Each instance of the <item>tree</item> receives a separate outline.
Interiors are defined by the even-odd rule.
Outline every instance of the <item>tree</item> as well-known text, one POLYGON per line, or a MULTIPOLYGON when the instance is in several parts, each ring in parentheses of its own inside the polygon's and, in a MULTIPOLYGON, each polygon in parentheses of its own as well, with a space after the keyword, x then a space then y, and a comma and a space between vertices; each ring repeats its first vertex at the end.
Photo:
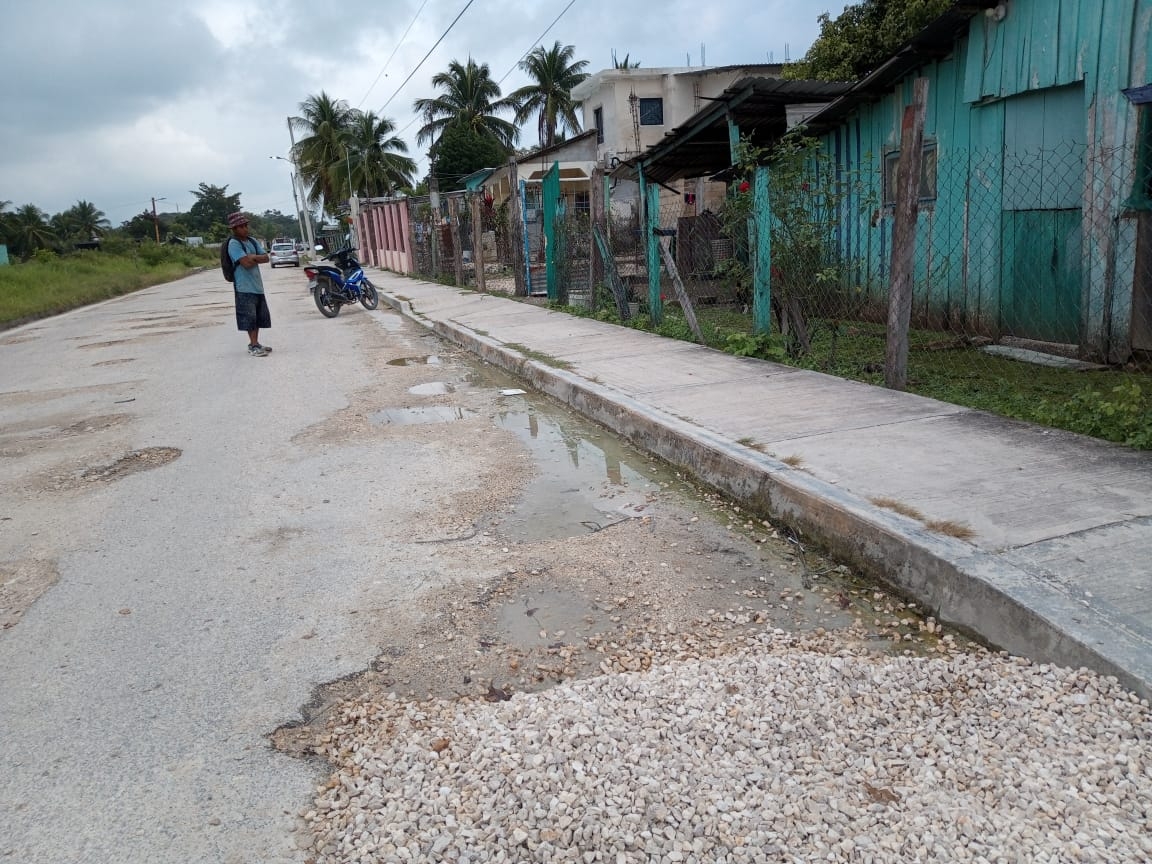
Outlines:
POLYGON ((827 13, 819 15, 820 34, 802 59, 785 70, 785 78, 839 81, 854 81, 866 75, 887 59, 916 33, 952 5, 952 0, 861 0, 848 6, 835 20, 827 13))
POLYGON ((112 227, 104 214, 90 202, 80 199, 75 205, 52 218, 51 223, 54 232, 59 240, 64 243, 79 241, 86 242, 101 236, 112 227))
POLYGON ((492 78, 487 64, 477 64, 470 56, 464 66, 455 60, 451 61, 447 71, 437 73, 432 79, 433 86, 442 91, 441 95, 431 99, 423 98, 414 101, 414 110, 423 116, 425 123, 418 132, 417 140, 419 144, 431 143, 433 158, 439 140, 447 128, 454 126, 469 127, 478 137, 494 139, 503 149, 504 155, 511 151, 519 137, 519 130, 514 124, 498 116, 502 111, 515 110, 515 105, 501 98, 500 86, 492 78))
POLYGON ((447 125, 436 144, 431 170, 441 191, 451 191, 464 188, 463 178, 479 169, 499 166, 507 160, 507 150, 492 134, 483 129, 477 130, 469 125, 447 125))
POLYGON ((374 113, 354 110, 344 136, 351 157, 336 166, 337 180, 345 187, 349 186, 369 197, 392 195, 400 188, 411 185, 416 171, 416 163, 406 155, 408 148, 407 144, 395 134, 395 123, 391 119, 379 117, 374 113), (349 185, 349 170, 352 174, 349 185))
POLYGON ((25 259, 31 256, 37 249, 47 247, 57 238, 47 221, 47 215, 33 204, 26 204, 16 210, 7 220, 9 242, 13 245, 15 253, 25 259))
POLYGON ((163 219, 158 219, 154 222, 151 210, 146 210, 120 224, 119 230, 133 239, 138 241, 155 239, 156 225, 159 225, 161 235, 164 236, 167 232, 167 226, 163 219))
POLYGON ((196 190, 189 190, 196 200, 191 207, 185 221, 188 226, 207 235, 211 232, 214 225, 226 223, 227 214, 241 210, 240 193, 227 194, 228 185, 216 186, 201 182, 196 190))
POLYGON ((589 74, 583 71, 589 64, 584 60, 573 62, 574 45, 562 46, 557 40, 550 50, 538 45, 518 64, 534 81, 509 95, 507 101, 516 106, 515 122, 520 126, 533 115, 537 115, 538 139, 541 146, 550 147, 570 132, 575 134, 580 132, 580 122, 575 113, 580 103, 572 101, 571 90, 587 78, 589 74))
POLYGON ((332 98, 323 91, 316 95, 309 95, 300 105, 300 116, 292 117, 289 121, 294 132, 303 136, 296 143, 294 154, 296 165, 306 190, 307 203, 314 206, 323 200, 325 209, 332 213, 336 200, 343 200, 347 177, 343 185, 339 184, 337 175, 339 162, 349 162, 350 154, 347 144, 347 134, 354 121, 356 112, 344 100, 332 98))

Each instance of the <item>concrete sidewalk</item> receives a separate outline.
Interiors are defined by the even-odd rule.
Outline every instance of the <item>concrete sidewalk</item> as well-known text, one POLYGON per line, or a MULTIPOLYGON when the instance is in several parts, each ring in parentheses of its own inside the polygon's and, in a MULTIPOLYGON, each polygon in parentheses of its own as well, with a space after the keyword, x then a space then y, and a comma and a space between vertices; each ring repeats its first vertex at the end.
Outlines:
POLYGON ((447 339, 458 343, 761 513, 785 520, 834 552, 921 602, 941 620, 969 629, 998 647, 1042 661, 1090 667, 1115 676, 1145 697, 1152 696, 1152 455, 904 393, 752 359, 525 304, 381 273, 372 274, 387 302, 447 339), (927 529, 930 520, 948 520, 972 528, 973 538, 964 541, 927 529), (906 517, 872 502, 886 498, 920 511, 925 521, 906 517))

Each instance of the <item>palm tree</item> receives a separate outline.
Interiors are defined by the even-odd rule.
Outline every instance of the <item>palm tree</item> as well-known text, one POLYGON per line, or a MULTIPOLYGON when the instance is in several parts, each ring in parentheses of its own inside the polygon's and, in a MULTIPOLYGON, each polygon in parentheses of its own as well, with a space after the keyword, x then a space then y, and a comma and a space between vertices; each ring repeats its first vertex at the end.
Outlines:
POLYGON ((111 224, 103 212, 98 209, 91 202, 80 200, 66 212, 71 223, 74 233, 86 240, 94 238, 102 235, 111 228, 111 224))
POLYGON ((296 142, 294 153, 296 165, 305 186, 309 205, 315 205, 322 200, 326 209, 330 209, 333 203, 341 198, 342 185, 337 182, 338 163, 348 161, 350 155, 346 144, 348 131, 354 119, 354 110, 344 100, 334 99, 322 91, 316 95, 309 95, 300 105, 300 115, 289 119, 293 131, 304 136, 296 142))
POLYGON ((399 188, 411 186, 417 169, 416 162, 405 155, 408 151, 407 143, 394 134, 396 127, 392 119, 379 117, 373 112, 364 112, 354 109, 348 126, 342 136, 350 156, 333 166, 339 188, 353 188, 370 197, 391 195, 399 188))
POLYGON ((507 100, 516 105, 515 123, 523 125, 533 114, 537 115, 539 142, 542 147, 551 147, 557 140, 557 132, 561 132, 561 141, 567 133, 580 133, 580 123, 576 115, 579 104, 571 99, 571 90, 589 76, 584 70, 588 65, 588 61, 573 62, 574 45, 562 46, 557 40, 549 50, 539 45, 524 58, 518 66, 535 81, 511 93, 507 100))
POLYGON ((514 124, 496 115, 502 111, 515 109, 515 105, 501 98, 500 86, 492 79, 488 64, 478 64, 469 56, 466 66, 451 60, 447 71, 438 73, 430 80, 434 87, 443 91, 437 98, 415 100, 413 109, 423 116, 425 123, 418 132, 417 140, 419 144, 432 143, 433 148, 447 126, 466 126, 487 137, 493 137, 505 149, 511 152, 519 136, 519 130, 514 124))
POLYGON ((46 214, 33 204, 26 204, 14 212, 8 220, 9 236, 15 245, 17 254, 24 258, 30 257, 37 249, 47 247, 56 237, 48 225, 46 214))

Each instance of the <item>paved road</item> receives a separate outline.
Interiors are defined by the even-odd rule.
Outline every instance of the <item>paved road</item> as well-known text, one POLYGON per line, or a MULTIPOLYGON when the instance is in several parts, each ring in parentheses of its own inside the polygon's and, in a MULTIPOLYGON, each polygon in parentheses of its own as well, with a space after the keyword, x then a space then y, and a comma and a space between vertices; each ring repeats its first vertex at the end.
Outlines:
POLYGON ((0 850, 0 860, 23 864, 302 861, 290 840, 293 816, 308 800, 323 767, 272 752, 265 736, 280 724, 295 720, 314 686, 365 667, 380 642, 362 608, 382 608, 405 593, 412 553, 370 526, 427 505, 428 482, 405 481, 399 465, 415 466, 423 481, 454 480, 412 446, 377 451, 331 424, 374 377, 366 358, 419 341, 392 312, 350 309, 333 322, 321 318, 303 289, 300 270, 265 272, 275 325, 265 339, 276 349, 268 359, 249 358, 232 318, 231 290, 214 271, 0 334, 0 622, 0 850), (18 621, 17 609, 53 581, 18 621))

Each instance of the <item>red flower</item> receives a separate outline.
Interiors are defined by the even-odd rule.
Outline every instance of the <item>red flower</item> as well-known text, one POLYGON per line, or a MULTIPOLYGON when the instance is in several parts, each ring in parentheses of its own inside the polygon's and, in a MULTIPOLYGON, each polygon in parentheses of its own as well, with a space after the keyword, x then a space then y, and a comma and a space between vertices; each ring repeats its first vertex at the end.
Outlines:
POLYGON ((738 188, 741 193, 749 192, 750 187, 750 183, 746 180, 741 182, 738 188))

